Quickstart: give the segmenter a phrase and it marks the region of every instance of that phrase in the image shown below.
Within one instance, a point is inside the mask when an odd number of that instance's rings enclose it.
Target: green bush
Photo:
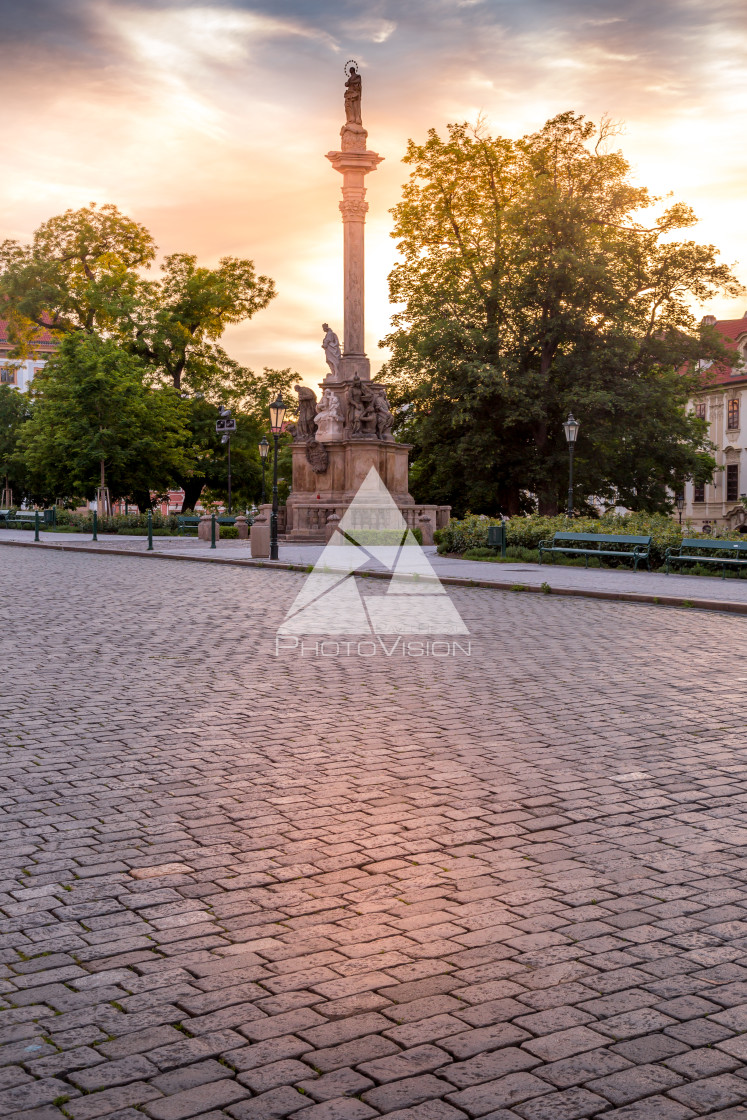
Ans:
[[[610,513],[600,518],[575,518],[571,521],[565,515],[550,517],[535,515],[511,518],[507,523],[507,548],[537,550],[540,540],[551,539],[555,532],[574,530],[583,533],[639,535],[650,535],[652,539],[650,561],[652,568],[664,566],[666,548],[679,546],[684,536],[711,539],[715,537],[697,532],[690,526],[682,526],[663,514],[635,513],[618,514]],[[452,521],[447,528],[439,531],[438,552],[443,553],[464,553],[468,550],[487,548],[489,525],[500,524],[500,519],[470,515],[459,521]],[[744,540],[740,533],[719,530],[718,539]],[[609,556],[603,563],[615,563]],[[620,564],[631,563],[626,558]]]

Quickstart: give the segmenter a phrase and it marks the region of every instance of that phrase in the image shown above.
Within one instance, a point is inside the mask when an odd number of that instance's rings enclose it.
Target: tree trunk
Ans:
[[[152,500],[149,491],[145,490],[139,490],[132,493],[132,498],[141,513],[146,512],[147,510],[152,508]]]
[[[183,481],[184,497],[181,513],[184,514],[186,510],[194,510],[195,505],[199,498],[204,487],[204,480],[192,479],[187,479]]]

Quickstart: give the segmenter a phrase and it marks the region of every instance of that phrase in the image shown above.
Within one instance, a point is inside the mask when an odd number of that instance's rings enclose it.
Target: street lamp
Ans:
[[[262,485],[261,504],[265,504],[265,481],[266,461],[269,448],[269,443],[264,436],[259,443],[259,451],[262,467]]]
[[[570,412],[567,419],[564,423],[563,427],[569,450],[569,479],[567,512],[567,516],[572,519],[573,515],[573,458],[575,445],[580,424],[573,416]]]
[[[676,495],[675,501],[679,516],[679,524],[682,525],[682,514],[685,502],[685,494],[681,492]]]
[[[278,465],[278,442],[281,431],[286,410],[286,406],[279,392],[277,399],[270,406],[270,425],[274,440],[273,481],[273,488],[270,543],[270,559],[275,560],[279,559],[278,548],[277,519],[278,505],[277,469]]]

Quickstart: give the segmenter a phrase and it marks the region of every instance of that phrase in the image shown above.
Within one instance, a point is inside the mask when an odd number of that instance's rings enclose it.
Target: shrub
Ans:
[[[697,532],[687,525],[682,526],[663,514],[635,512],[622,514],[609,513],[600,518],[575,518],[571,521],[564,515],[550,517],[535,515],[511,518],[507,523],[507,548],[536,550],[540,540],[552,538],[555,532],[575,530],[581,533],[601,533],[635,535],[650,535],[652,539],[650,561],[652,567],[663,566],[666,548],[679,546],[684,536],[711,539],[708,535]],[[500,524],[500,519],[470,515],[459,521],[453,521],[444,529],[439,531],[439,552],[463,553],[470,549],[487,549],[488,527],[493,524]],[[718,539],[739,540],[745,539],[739,533],[719,530]],[[609,557],[605,557],[604,563],[615,562]],[[622,559],[621,564],[630,563]]]

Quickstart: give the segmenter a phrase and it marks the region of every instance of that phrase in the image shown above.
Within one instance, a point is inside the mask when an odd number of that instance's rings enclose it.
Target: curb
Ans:
[[[575,597],[720,612],[747,615],[747,602],[737,602],[663,595],[655,595],[635,592],[572,588],[553,588],[547,593],[540,586],[444,575],[438,577],[440,584],[464,588],[474,588]],[[309,565],[283,561],[243,559],[232,559],[228,557],[190,556],[112,548],[91,547],[86,545],[24,541],[4,541],[0,539],[0,546],[123,556],[136,558],[214,564],[250,568],[275,569],[308,573]],[[390,572],[364,571],[357,574],[367,578],[389,579]]]

